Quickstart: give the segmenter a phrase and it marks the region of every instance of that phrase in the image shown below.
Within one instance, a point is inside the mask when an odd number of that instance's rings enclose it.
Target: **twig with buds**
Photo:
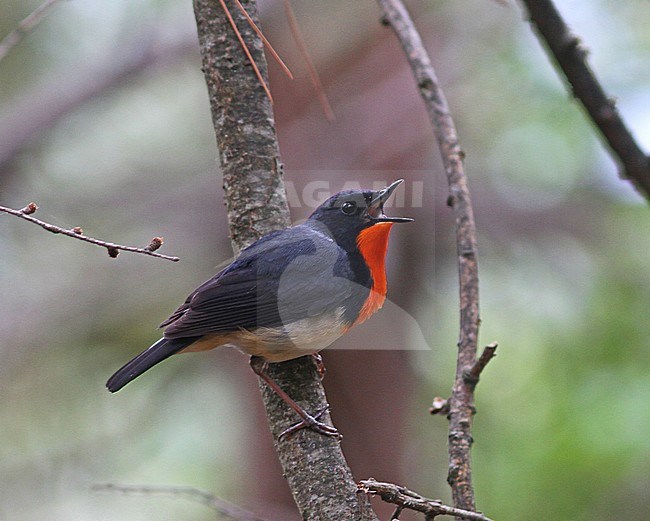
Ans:
[[[96,491],[111,492],[117,492],[125,494],[137,494],[155,496],[168,496],[174,498],[184,498],[202,503],[215,511],[225,518],[235,521],[269,521],[251,513],[216,496],[207,492],[192,487],[144,486],[121,485],[109,483],[93,485],[92,490]]]
[[[109,256],[113,258],[117,257],[120,251],[126,251],[143,254],[176,262],[180,260],[178,257],[170,256],[154,252],[161,247],[164,241],[162,237],[154,237],[146,247],[140,248],[112,243],[84,235],[82,228],[78,227],[66,229],[46,222],[31,216],[38,210],[38,206],[32,202],[18,210],[0,206],[0,212],[10,214],[18,217],[38,225],[48,231],[55,234],[60,234],[103,247],[107,249]]]

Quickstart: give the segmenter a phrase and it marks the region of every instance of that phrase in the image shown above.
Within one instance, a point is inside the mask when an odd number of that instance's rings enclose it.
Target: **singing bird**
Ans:
[[[163,337],[112,375],[107,383],[108,391],[115,392],[158,363],[177,353],[203,351],[226,345],[233,346],[251,357],[251,367],[303,420],[287,430],[284,434],[306,427],[326,435],[339,435],[334,428],[317,420],[321,412],[312,416],[287,395],[266,372],[267,365],[318,353],[354,326],[365,321],[383,305],[387,289],[385,262],[390,229],[394,223],[411,222],[411,218],[389,217],[384,214],[384,204],[403,180],[399,179],[382,190],[350,190],[337,193],[318,207],[304,223],[268,234],[243,250],[235,261],[193,291],[186,300],[160,327],[164,329]]]

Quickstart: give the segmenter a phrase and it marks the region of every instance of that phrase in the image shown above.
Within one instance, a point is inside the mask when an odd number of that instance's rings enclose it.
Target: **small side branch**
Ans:
[[[442,415],[447,416],[449,413],[449,400],[439,396],[435,396],[430,407],[428,412],[432,415]]]
[[[119,485],[108,483],[104,484],[93,485],[92,490],[106,492],[115,492],[125,494],[132,494],[154,496],[164,496],[174,498],[183,498],[202,503],[213,510],[233,521],[268,521],[255,515],[212,494],[193,487],[146,486]]]
[[[473,521],[492,521],[480,512],[474,512],[445,505],[439,500],[434,500],[426,498],[404,487],[390,483],[379,482],[371,478],[360,482],[358,486],[361,491],[373,495],[378,495],[386,502],[397,505],[396,511],[393,515],[391,521],[397,520],[399,515],[405,509],[417,511],[425,514],[427,520],[432,519],[439,515],[454,516],[459,519],[463,519]]]
[[[470,368],[463,372],[463,381],[474,390],[479,381],[481,374],[487,365],[496,355],[497,342],[492,342],[485,347],[481,355]],[[448,416],[450,412],[450,408],[449,399],[445,399],[437,395],[433,400],[428,412],[433,415],[439,415]]]
[[[83,230],[79,227],[74,227],[70,229],[65,229],[30,216],[39,208],[33,201],[23,208],[18,210],[0,206],[0,212],[13,215],[33,223],[54,234],[60,234],[99,246],[106,248],[110,257],[114,258],[118,256],[120,251],[125,251],[147,255],[172,261],[172,262],[178,262],[180,258],[161,254],[154,252],[162,246],[164,241],[162,237],[154,237],[148,246],[141,248],[126,246],[105,241],[84,235]]]
[[[47,16],[54,5],[61,0],[47,0],[33,11],[33,12],[20,22],[18,26],[5,37],[0,43],[0,62],[10,51],[16,45],[32,30]]]
[[[471,368],[465,371],[463,376],[466,383],[475,387],[479,380],[481,373],[496,354],[496,350],[498,346],[498,342],[492,342],[485,347],[481,355]]]
[[[650,198],[650,159],[635,140],[616,108],[615,100],[608,96],[587,62],[587,52],[580,39],[572,33],[551,0],[522,0],[528,11],[532,25],[536,28],[539,38],[545,42],[551,56],[560,67],[572,89],[573,95],[582,103],[590,118],[599,130],[610,149],[623,166],[622,175],[632,181],[636,187],[646,198]]]

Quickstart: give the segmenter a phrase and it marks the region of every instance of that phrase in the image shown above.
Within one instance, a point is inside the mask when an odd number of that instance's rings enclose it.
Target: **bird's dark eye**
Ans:
[[[344,214],[349,215],[351,215],[355,213],[357,204],[353,201],[347,201],[341,206],[341,210]]]

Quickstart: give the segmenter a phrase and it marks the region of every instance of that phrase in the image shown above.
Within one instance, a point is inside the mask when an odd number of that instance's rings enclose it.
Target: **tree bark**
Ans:
[[[255,75],[217,0],[194,1],[204,76],[207,84],[213,123],[216,134],[232,243],[236,252],[269,232],[289,226],[291,222],[282,177],[282,169],[271,103]],[[266,64],[261,43],[244,19],[238,26],[261,72],[266,76]],[[241,22],[243,17],[235,10],[232,18]],[[243,2],[250,13],[254,2]]]
[[[207,83],[221,166],[232,242],[236,252],[261,236],[291,224],[282,177],[282,170],[271,103],[230,26],[221,2],[217,0],[195,0],[194,5],[205,78]],[[283,470],[303,519],[314,520],[377,520],[365,495],[359,493],[337,439],[304,429],[277,442],[276,447]],[[270,366],[269,373],[283,389],[309,412],[314,413],[327,406],[325,394],[314,365],[308,356],[295,360]],[[265,384],[259,383],[272,434],[276,440],[280,433],[299,419]],[[267,79],[267,67],[261,42],[234,4],[230,11],[263,77]],[[257,8],[254,0],[241,1],[249,15],[257,22]],[[330,422],[329,416],[326,412],[320,420]]]

